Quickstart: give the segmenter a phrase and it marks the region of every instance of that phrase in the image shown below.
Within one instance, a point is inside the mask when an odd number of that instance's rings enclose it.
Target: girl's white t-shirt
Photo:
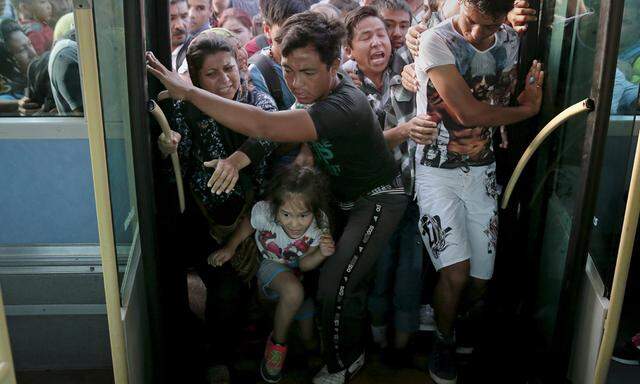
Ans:
[[[263,258],[269,260],[284,264],[292,268],[298,268],[299,261],[307,252],[312,247],[318,247],[322,233],[314,218],[311,224],[304,234],[297,239],[293,239],[289,237],[281,226],[275,219],[275,213],[272,213],[271,203],[264,201],[259,201],[253,207],[251,213],[251,226],[256,230],[255,235],[255,240],[258,248]]]

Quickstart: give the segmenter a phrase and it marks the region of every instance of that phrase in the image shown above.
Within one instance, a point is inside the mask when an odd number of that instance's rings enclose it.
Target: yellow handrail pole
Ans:
[[[98,228],[107,314],[114,378],[116,384],[127,384],[128,380],[127,374],[128,370],[123,325],[121,317],[121,305],[117,271],[116,250],[114,238],[105,144],[105,139],[100,92],[100,86],[92,4],[92,0],[75,0],[75,24],[77,33],[85,118],[87,122],[91,159]]]
[[[594,110],[594,102],[590,99],[586,99],[567,108],[553,118],[535,137],[525,151],[517,164],[507,185],[502,201],[501,208],[506,209],[511,195],[520,176],[524,168],[537,149],[547,137],[566,121],[570,118],[578,114]]]
[[[16,381],[14,369],[9,335],[7,327],[2,294],[2,290],[0,288],[0,384],[16,384]]]
[[[596,364],[595,379],[595,384],[605,384],[613,351],[615,345],[624,298],[629,269],[634,245],[640,210],[640,140],[638,140],[633,165],[629,191],[628,195],[618,251],[610,299],[610,304],[605,322],[604,331]]]

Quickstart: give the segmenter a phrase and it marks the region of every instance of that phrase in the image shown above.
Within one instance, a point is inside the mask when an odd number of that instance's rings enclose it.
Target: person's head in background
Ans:
[[[388,35],[394,50],[402,47],[405,43],[405,37],[408,30],[411,25],[412,18],[411,9],[405,0],[375,0],[372,4],[378,11],[386,26]]]
[[[357,0],[329,0],[328,3],[334,6],[340,10],[341,12],[341,17],[343,20],[347,13],[353,10],[358,8],[360,6]]]
[[[59,20],[62,16],[67,14],[73,11],[73,0],[49,0],[52,7],[52,18],[51,22],[53,24]]]
[[[338,70],[340,66],[341,49],[345,34],[345,29],[341,21],[329,19],[322,14],[309,11],[291,16],[281,27],[273,40],[280,46],[282,58],[281,62],[286,83],[299,104],[311,104],[328,96],[331,91],[338,85]]]
[[[210,18],[212,14],[212,8],[210,0],[188,0],[189,27],[192,34],[194,35],[203,30],[210,28]]]
[[[214,14],[219,18],[223,11],[231,7],[231,0],[211,0],[212,10]]]
[[[323,14],[330,19],[342,20],[342,14],[340,10],[336,7],[328,3],[315,3],[310,8],[311,11]]]
[[[211,28],[211,31],[224,38],[228,41],[229,44],[236,48],[236,59],[240,72],[242,78],[246,80],[248,73],[248,56],[247,52],[244,47],[244,44],[242,44],[235,34],[228,30],[224,28],[217,27],[215,28]]]
[[[345,22],[347,33],[345,48],[345,52],[349,58],[357,62],[359,69],[370,79],[374,81],[381,79],[384,72],[387,68],[391,57],[391,43],[384,22],[375,8],[371,6],[365,6],[348,13]]]
[[[12,3],[17,11],[21,20],[34,20],[42,22],[47,22],[52,19],[53,13],[51,3],[47,0],[12,0]]]
[[[310,6],[308,0],[260,0],[260,7],[263,18],[263,30],[267,38],[272,41],[271,52],[275,60],[279,63],[281,55],[279,44],[274,40],[278,33],[281,27],[291,16],[308,10]]]
[[[63,38],[70,30],[75,29],[75,24],[73,11],[66,14],[60,17],[56,23],[54,30],[53,37],[54,44],[59,40]]]
[[[239,69],[236,57],[236,48],[231,45],[228,40],[214,31],[210,30],[206,30],[201,33],[192,40],[188,48],[186,58],[188,64],[191,80],[194,85],[207,91],[227,99],[233,99],[241,86]]]
[[[475,45],[486,43],[502,26],[507,20],[507,15],[513,8],[514,2],[510,0],[461,0],[460,5],[460,12],[457,20],[457,24],[459,31],[468,42]]]
[[[24,88],[26,85],[26,76],[30,62],[38,56],[30,41],[19,24],[15,21],[10,19],[2,19],[0,22],[0,74],[5,80],[5,87],[10,86],[10,92],[15,95],[15,100],[23,96]]]
[[[190,32],[189,11],[187,0],[170,0],[170,23],[171,45],[172,51],[185,42]]]
[[[33,46],[21,27],[16,21],[8,19],[4,19],[0,21],[0,34],[5,52],[2,54],[14,65],[14,69],[18,70],[22,74],[26,74],[29,64],[37,55]]]
[[[224,10],[220,16],[219,23],[219,27],[224,28],[234,33],[237,38],[239,39],[243,46],[252,38],[252,22],[247,13],[239,9],[229,8]]]

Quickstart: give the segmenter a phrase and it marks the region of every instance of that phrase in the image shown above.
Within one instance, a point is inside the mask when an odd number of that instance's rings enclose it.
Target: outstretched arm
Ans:
[[[204,113],[212,117],[223,125],[232,130],[250,137],[267,139],[278,142],[296,142],[313,141],[318,139],[313,121],[305,110],[296,110],[276,112],[266,112],[260,108],[226,99],[184,82],[177,73],[170,71],[159,62],[152,53],[147,52],[147,71],[160,80],[174,99],[181,99],[189,101]]]

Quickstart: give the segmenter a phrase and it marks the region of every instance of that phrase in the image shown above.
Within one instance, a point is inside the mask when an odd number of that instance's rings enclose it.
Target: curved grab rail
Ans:
[[[595,104],[592,99],[588,98],[567,108],[552,119],[536,136],[532,141],[523,154],[514,170],[505,190],[501,206],[502,209],[506,209],[511,195],[520,176],[525,166],[538,148],[547,137],[566,121],[572,117],[585,112],[589,112],[594,110]]]
[[[171,160],[175,176],[179,202],[180,212],[183,213],[185,209],[185,199],[181,168],[179,158],[177,153],[171,153]],[[164,113],[157,103],[153,100],[149,100],[147,103],[147,108],[159,124],[166,138],[171,138],[171,129]]]

